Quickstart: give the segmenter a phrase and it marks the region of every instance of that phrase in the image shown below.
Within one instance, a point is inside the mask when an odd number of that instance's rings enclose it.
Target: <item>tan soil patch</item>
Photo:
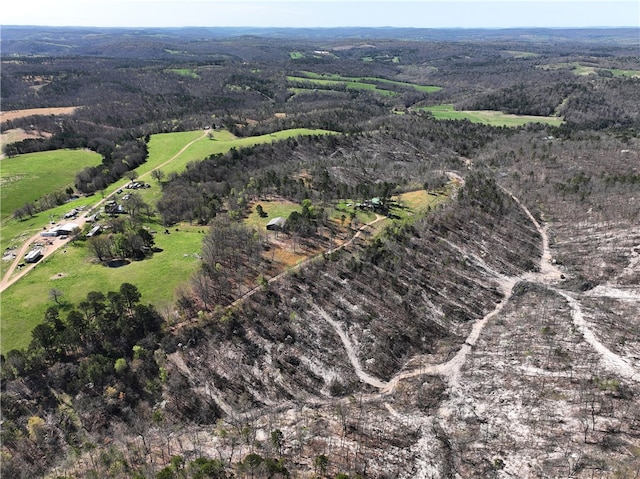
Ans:
[[[28,139],[48,138],[52,136],[50,132],[36,131],[27,131],[23,129],[12,129],[1,132],[3,133],[0,136],[0,144],[4,145],[13,143]]]
[[[35,115],[69,115],[74,113],[78,107],[58,107],[54,108],[40,108],[6,111],[0,112],[0,121],[2,122]]]

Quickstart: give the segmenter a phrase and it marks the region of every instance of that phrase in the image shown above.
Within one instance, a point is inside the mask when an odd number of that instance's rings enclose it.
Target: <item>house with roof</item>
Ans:
[[[286,224],[286,218],[282,217],[276,217],[272,219],[271,219],[266,226],[266,229],[272,231],[283,231],[284,228]]]

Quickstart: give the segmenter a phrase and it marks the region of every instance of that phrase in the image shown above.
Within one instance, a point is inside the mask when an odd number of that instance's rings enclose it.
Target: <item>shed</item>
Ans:
[[[40,235],[40,236],[45,237],[54,237],[58,236],[58,229],[57,227],[46,231],[41,232]]]
[[[101,225],[95,225],[86,236],[88,237],[92,237],[96,235],[100,232],[101,228]]]
[[[38,249],[32,249],[25,257],[25,262],[28,263],[36,263],[43,255],[42,250]]]
[[[74,223],[67,223],[64,225],[62,225],[57,228],[58,234],[59,235],[69,235],[73,233],[73,231],[80,228],[78,224]]]
[[[272,231],[281,231],[284,229],[286,222],[286,218],[282,217],[276,217],[272,219],[271,219],[266,226],[266,229]]]

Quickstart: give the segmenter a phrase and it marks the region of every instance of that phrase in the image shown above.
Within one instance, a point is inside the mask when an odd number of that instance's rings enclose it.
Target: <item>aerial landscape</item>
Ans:
[[[637,2],[558,2],[555,18],[547,1],[397,2],[347,2],[290,0],[278,2],[215,2],[122,1],[88,15],[82,3],[68,0],[61,11],[36,0],[31,18],[15,5],[8,7],[1,26],[0,287],[0,478],[205,478],[440,479],[453,478],[640,478],[640,31]],[[582,11],[569,21],[560,12]]]

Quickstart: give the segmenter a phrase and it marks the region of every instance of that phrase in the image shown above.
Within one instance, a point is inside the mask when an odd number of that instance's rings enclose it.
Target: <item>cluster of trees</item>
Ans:
[[[264,261],[261,256],[264,240],[260,233],[247,227],[225,215],[220,215],[213,221],[208,235],[204,239],[202,249],[202,265],[200,269],[193,277],[191,281],[192,292],[197,302],[193,303],[187,296],[182,299],[182,307],[192,313],[200,309],[213,310],[217,306],[225,305],[242,294],[244,288],[256,283],[256,279],[261,273],[261,267]]]
[[[134,409],[142,400],[156,397],[160,393],[162,355],[157,353],[162,319],[154,307],[140,303],[141,295],[137,287],[129,283],[123,283],[117,291],[102,292],[92,291],[77,306],[66,303],[48,308],[43,323],[33,328],[31,345],[23,350],[12,350],[2,357],[3,395],[3,416],[2,439],[3,447],[11,453],[2,460],[2,476],[22,477],[39,475],[68,446],[81,448],[85,431],[99,431],[108,429],[114,415],[128,422],[135,419]],[[45,404],[58,404],[57,397],[63,394],[70,398],[70,404],[50,411]],[[37,391],[37,396],[26,399],[19,385],[23,380]],[[37,450],[45,453],[44,457],[28,459]]]
[[[131,259],[140,260],[152,253],[155,242],[153,234],[142,225],[142,215],[145,214],[149,219],[152,215],[152,210],[149,204],[143,201],[138,193],[132,191],[122,205],[126,211],[125,215],[112,214],[98,234],[86,239],[88,248],[100,262],[108,261],[114,259]]]
[[[115,145],[108,150],[100,147],[97,143],[91,143],[89,146],[97,149],[103,156],[102,165],[93,167],[87,167],[83,170],[77,173],[75,180],[76,189],[84,193],[92,193],[103,189],[110,184],[126,175],[127,173],[141,165],[146,161],[148,153],[147,148],[147,144],[149,137],[147,136],[144,140],[131,138]]]
[[[70,187],[63,191],[61,190],[46,194],[37,200],[37,202],[27,202],[20,208],[16,209],[13,213],[13,218],[20,220],[27,216],[34,216],[36,213],[47,210],[66,203],[74,194],[74,189]]]
[[[141,227],[136,229],[128,228],[117,233],[113,233],[98,235],[91,237],[87,241],[90,250],[100,262],[109,261],[115,259],[142,259],[150,253],[155,243],[153,236],[147,229]]]

